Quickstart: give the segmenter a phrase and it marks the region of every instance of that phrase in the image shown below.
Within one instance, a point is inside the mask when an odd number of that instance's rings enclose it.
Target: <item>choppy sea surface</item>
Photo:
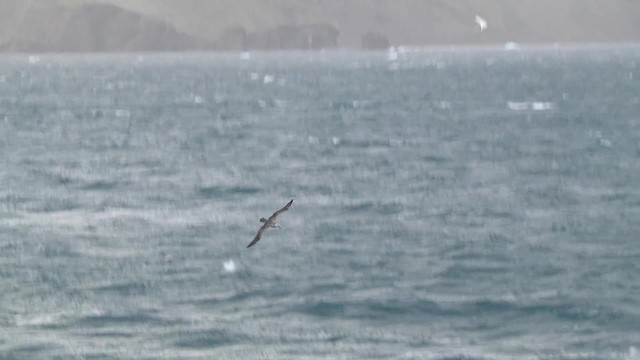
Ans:
[[[0,56],[0,359],[640,359],[640,46],[579,49],[413,51],[152,55]],[[246,248],[260,225],[259,221],[294,198],[293,207],[279,218],[282,229],[268,230],[256,247]]]

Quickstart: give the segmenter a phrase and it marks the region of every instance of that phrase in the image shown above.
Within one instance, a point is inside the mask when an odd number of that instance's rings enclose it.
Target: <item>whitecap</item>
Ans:
[[[394,47],[393,46],[388,49],[387,59],[390,61],[396,61],[398,58],[398,53]]]
[[[115,112],[116,117],[120,118],[127,117],[127,118],[130,117],[130,111],[125,109],[117,109]]]
[[[451,103],[448,101],[440,101],[439,106],[442,109],[451,109]]]
[[[507,101],[507,106],[509,109],[510,110],[517,111],[521,111],[528,110],[529,108],[529,104],[526,102],[515,102],[509,101],[508,103]]]
[[[510,50],[517,50],[521,47],[515,42],[508,42],[504,44],[504,49],[509,51]]]
[[[60,317],[59,315],[51,314],[43,314],[29,317],[20,315],[16,316],[15,320],[15,324],[19,327],[32,326],[42,326],[55,324],[59,321]]]
[[[554,108],[554,104],[550,102],[533,102],[531,105],[532,110],[538,111],[542,111],[551,110]]]
[[[604,138],[600,138],[599,141],[601,146],[607,148],[612,148],[613,144],[611,140]]]
[[[395,139],[391,138],[393,139],[389,139],[389,146],[392,147],[401,147],[405,145],[405,142],[401,139]]]
[[[231,259],[227,260],[228,261],[223,262],[223,265],[225,272],[232,273],[234,273],[237,269],[235,262]]]
[[[602,138],[602,132],[598,130],[590,130],[589,132],[589,136],[598,138]]]

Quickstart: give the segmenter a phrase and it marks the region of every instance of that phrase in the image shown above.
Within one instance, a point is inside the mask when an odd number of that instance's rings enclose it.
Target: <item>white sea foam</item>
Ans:
[[[126,109],[117,109],[115,112],[116,117],[121,118],[127,117],[126,118],[130,117],[130,111]]]
[[[273,82],[274,80],[274,76],[270,75],[265,75],[263,79],[263,83],[265,84],[269,84]]]
[[[513,102],[509,101],[506,106],[510,109],[509,110],[517,111],[521,111],[528,110],[529,106],[530,105],[526,102]]]
[[[554,104],[550,102],[532,102],[531,105],[532,110],[539,111],[551,110],[554,108]]]
[[[51,325],[57,323],[61,316],[54,314],[41,314],[39,315],[29,316],[17,315],[15,319],[15,324],[19,327],[32,326],[36,326]]]
[[[388,49],[387,60],[392,61],[396,61],[398,58],[398,53],[395,48],[396,47],[391,47]]]
[[[611,148],[613,147],[613,143],[611,140],[604,138],[600,138],[599,141],[600,145],[603,147],[607,148]]]
[[[520,45],[515,42],[508,42],[504,44],[504,49],[509,51],[516,50],[520,49]]]
[[[391,138],[393,139],[389,139],[389,146],[394,147],[401,147],[405,145],[405,144],[404,140],[400,139],[395,139]]]
[[[442,109],[451,109],[451,103],[448,101],[440,101],[439,106]]]
[[[225,272],[232,273],[234,273],[237,269],[235,262],[231,259],[229,259],[223,263],[223,265]]]
[[[555,104],[551,102],[541,102],[537,101],[531,102],[527,102],[507,101],[507,109],[514,111],[525,111],[529,110],[538,111],[547,111],[555,109]]]

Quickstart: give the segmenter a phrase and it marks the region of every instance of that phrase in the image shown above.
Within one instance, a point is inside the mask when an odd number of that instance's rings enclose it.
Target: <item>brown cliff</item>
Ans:
[[[6,51],[57,52],[97,52],[120,51],[172,51],[190,49],[205,46],[204,42],[182,33],[177,32],[174,28],[167,24],[112,5],[98,4],[89,4],[74,8],[59,6],[36,7],[25,13],[23,20],[13,38],[1,45],[2,49]]]

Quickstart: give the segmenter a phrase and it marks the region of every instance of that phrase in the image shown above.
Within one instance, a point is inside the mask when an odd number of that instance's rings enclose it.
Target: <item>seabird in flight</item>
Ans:
[[[277,216],[288,210],[293,203],[293,199],[289,202],[282,208],[273,213],[269,219],[261,218],[260,221],[263,224],[258,231],[255,237],[247,247],[248,248],[252,246],[260,240],[263,232],[269,228],[280,228],[280,225],[276,223]]]
[[[488,25],[487,21],[480,16],[476,14],[475,19],[476,23],[479,27],[481,32],[482,32],[486,29]]]

